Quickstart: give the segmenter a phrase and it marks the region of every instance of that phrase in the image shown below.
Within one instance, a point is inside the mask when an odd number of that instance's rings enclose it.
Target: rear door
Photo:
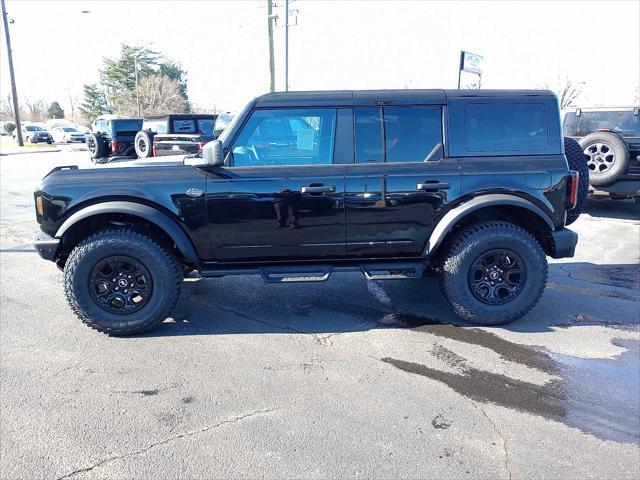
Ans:
[[[227,167],[214,169],[208,174],[207,195],[208,219],[215,259],[225,262],[262,262],[266,261],[341,258],[345,257],[345,217],[344,204],[346,164],[353,158],[351,113],[349,109],[309,107],[291,108],[263,108],[254,110],[230,145]]]
[[[355,164],[348,166],[346,188],[347,241],[347,255],[354,257],[412,257],[421,255],[433,226],[434,220],[448,202],[459,195],[459,176],[457,160],[444,157],[444,139],[443,130],[444,96],[437,96],[432,99],[423,99],[419,104],[396,104],[384,103],[378,106],[362,105],[355,107]]]

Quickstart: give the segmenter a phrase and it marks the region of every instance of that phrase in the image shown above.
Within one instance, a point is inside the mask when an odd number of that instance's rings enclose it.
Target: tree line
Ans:
[[[178,63],[146,47],[122,44],[119,57],[113,58],[104,57],[102,66],[99,70],[99,80],[95,83],[84,85],[83,90],[84,97],[78,111],[89,124],[100,114],[116,114],[122,116],[138,117],[138,107],[141,115],[172,113],[189,113],[192,108],[188,98],[186,72]]]

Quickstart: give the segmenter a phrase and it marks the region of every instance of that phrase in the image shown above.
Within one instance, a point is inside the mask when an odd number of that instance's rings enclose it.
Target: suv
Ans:
[[[22,127],[22,136],[25,142],[34,144],[41,142],[45,142],[52,145],[53,141],[52,135],[48,131],[41,127],[36,125],[26,125]],[[13,139],[17,141],[17,134],[14,130]]]
[[[135,150],[138,158],[143,158],[181,154],[191,155],[199,152],[206,143],[214,139],[214,128],[217,116],[212,114],[170,114],[172,115],[145,116],[141,131],[135,135]]]
[[[92,124],[92,133],[87,135],[86,140],[87,149],[92,160],[96,163],[105,163],[120,157],[126,157],[135,158],[134,138],[136,134],[142,127],[142,119],[120,118],[110,118],[98,117]]]
[[[608,196],[612,198],[640,198],[640,106],[616,108],[577,108],[564,113],[564,134],[578,141],[588,159],[590,190],[595,196]]]
[[[269,93],[251,101],[218,138],[205,146],[202,155],[145,167],[100,168],[57,167],[45,177],[35,193],[36,217],[41,229],[33,244],[42,257],[63,268],[66,297],[73,311],[85,324],[107,334],[124,335],[145,331],[162,322],[173,311],[185,272],[197,269],[202,277],[259,274],[268,283],[324,281],[334,272],[361,271],[368,280],[417,279],[427,271],[437,273],[446,300],[460,317],[479,324],[502,324],[524,316],[538,302],[547,281],[547,255],[555,258],[572,257],[578,236],[566,227],[567,212],[577,203],[578,175],[569,169],[565,158],[557,97],[546,91],[385,90]]]

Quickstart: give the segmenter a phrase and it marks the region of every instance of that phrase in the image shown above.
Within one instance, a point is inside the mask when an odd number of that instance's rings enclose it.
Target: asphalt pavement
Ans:
[[[30,245],[35,223],[32,191],[41,177],[56,165],[87,163],[87,154],[63,146],[60,152],[0,156],[0,218],[0,478],[456,478],[640,478],[640,206],[627,201],[590,202],[586,212],[572,227],[581,235],[575,258],[552,262],[548,287],[538,306],[524,319],[500,328],[479,328],[459,321],[443,301],[434,279],[368,282],[356,274],[336,274],[326,283],[278,285],[265,284],[257,277],[232,277],[213,280],[187,278],[174,316],[148,335],[114,339],[88,329],[73,316],[63,297],[61,272],[51,263],[41,260]]]

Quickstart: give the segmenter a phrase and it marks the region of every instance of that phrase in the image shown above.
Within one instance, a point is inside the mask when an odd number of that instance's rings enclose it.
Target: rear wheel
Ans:
[[[469,227],[457,234],[450,246],[440,272],[440,285],[447,301],[458,315],[466,320],[477,324],[488,325],[504,324],[515,320],[527,314],[537,303],[545,287],[547,278],[547,263],[545,255],[540,245],[533,236],[520,227],[504,222],[490,222]]]
[[[64,273],[65,292],[69,305],[82,322],[94,329],[112,335],[131,335],[149,330],[161,323],[171,312],[178,298],[183,277],[181,266],[172,253],[147,236],[128,229],[113,229],[99,232],[84,240],[73,250],[66,263]]]

